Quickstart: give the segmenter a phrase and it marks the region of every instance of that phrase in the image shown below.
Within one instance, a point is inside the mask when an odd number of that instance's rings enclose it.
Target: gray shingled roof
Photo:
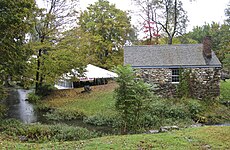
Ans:
[[[198,66],[205,67],[221,67],[221,63],[220,62],[214,53],[213,51],[212,54],[212,58],[208,61],[204,58],[202,49],[203,45],[201,44],[182,44],[180,45],[157,45],[135,46],[125,46],[124,49],[124,64],[129,64],[134,67],[172,67],[179,66],[190,67],[194,66],[194,67]]]

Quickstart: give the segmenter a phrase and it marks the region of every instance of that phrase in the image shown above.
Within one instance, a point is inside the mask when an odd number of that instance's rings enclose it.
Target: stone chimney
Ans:
[[[205,57],[209,59],[212,58],[211,44],[212,46],[211,36],[206,36],[203,40],[203,53]]]

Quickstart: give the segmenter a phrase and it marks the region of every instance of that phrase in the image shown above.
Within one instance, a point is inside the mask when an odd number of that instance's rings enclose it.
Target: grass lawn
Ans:
[[[102,114],[106,116],[112,116],[116,114],[115,107],[115,102],[114,97],[113,99],[114,94],[113,92],[117,84],[113,83],[109,83],[111,84],[96,86],[92,86],[92,92],[88,93],[80,93],[83,88],[70,90],[64,92],[68,94],[67,95],[66,97],[61,97],[63,96],[58,97],[56,93],[47,98],[49,100],[42,101],[45,103],[41,104],[47,107],[52,108],[58,110],[58,111],[64,113],[73,112],[78,112],[78,113],[88,117],[91,116],[95,115]]]
[[[80,141],[66,142],[57,142],[35,143],[24,143],[12,141],[8,141],[0,136],[0,149],[59,149],[63,149],[70,150],[75,149],[96,150],[94,149],[103,150],[112,149],[116,150],[127,149],[159,149],[166,150],[164,149],[179,150],[208,149],[218,150],[221,149],[225,150],[230,149],[230,127],[205,126],[207,127],[193,128],[189,128],[177,131],[167,132],[169,133],[151,134],[140,134],[134,135],[114,136],[110,136]]]

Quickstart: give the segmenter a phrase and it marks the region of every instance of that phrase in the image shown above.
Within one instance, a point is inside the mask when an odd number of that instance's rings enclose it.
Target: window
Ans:
[[[66,80],[62,81],[64,80],[58,82],[58,86],[67,87],[72,87],[72,82],[68,81],[64,81]]]
[[[179,76],[180,72],[179,69],[172,69],[172,83],[179,83]]]

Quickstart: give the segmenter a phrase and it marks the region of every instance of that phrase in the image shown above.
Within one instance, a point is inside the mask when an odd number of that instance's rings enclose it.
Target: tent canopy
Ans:
[[[115,73],[99,67],[89,64],[88,64],[86,68],[86,72],[84,72],[85,77],[90,78],[114,78],[119,76]]]
[[[81,76],[79,77],[80,81],[84,81],[93,80],[96,78],[114,78],[119,76],[115,73],[99,67],[98,67],[90,64],[89,63],[85,69],[85,73],[84,71],[82,78]],[[66,79],[70,79],[73,75],[69,73],[68,73],[63,76]],[[76,70],[72,69],[72,73],[78,76],[79,76],[79,74]]]

